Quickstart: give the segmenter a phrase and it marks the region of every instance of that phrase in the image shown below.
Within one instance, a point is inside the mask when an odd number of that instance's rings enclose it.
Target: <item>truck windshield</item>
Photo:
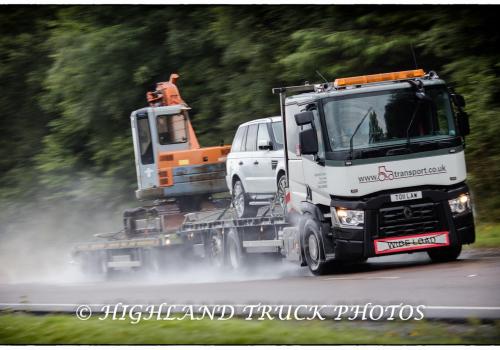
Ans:
[[[408,134],[413,142],[418,141],[452,137],[456,135],[453,115],[447,90],[444,86],[426,87],[425,91],[430,100],[419,100],[412,89],[398,89],[385,91],[344,96],[327,100],[323,107],[329,142],[332,151],[350,149],[350,140],[356,128],[361,123],[358,130],[353,137],[353,145],[356,149],[382,146],[405,143],[407,139],[407,132],[411,119],[416,114]],[[367,111],[369,115],[361,122]]]

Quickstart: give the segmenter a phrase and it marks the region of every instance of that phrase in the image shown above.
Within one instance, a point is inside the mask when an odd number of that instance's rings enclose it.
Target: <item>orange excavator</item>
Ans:
[[[169,81],[156,83],[156,91],[148,92],[146,96],[149,106],[132,112],[131,119],[138,187],[136,191],[136,197],[140,200],[155,200],[155,210],[171,214],[162,216],[162,222],[168,220],[168,227],[174,227],[182,221],[183,214],[190,211],[198,211],[210,206],[210,199],[215,193],[227,192],[225,162],[230,149],[230,145],[225,145],[201,148],[191,123],[188,112],[190,108],[182,98],[176,84],[179,74],[171,74]],[[125,212],[125,219],[137,216],[137,210],[141,211],[145,208],[138,208]]]

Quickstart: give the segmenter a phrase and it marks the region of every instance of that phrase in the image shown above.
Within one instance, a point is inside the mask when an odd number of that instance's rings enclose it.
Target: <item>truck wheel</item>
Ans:
[[[229,229],[226,239],[227,259],[227,265],[230,269],[237,270],[241,270],[244,264],[244,257],[245,257],[242,245],[237,232],[235,229]]]
[[[237,180],[233,185],[233,204],[238,218],[243,218],[248,217],[255,216],[256,212],[256,208],[249,206],[249,199],[240,180]]]
[[[437,248],[428,250],[427,253],[430,258],[433,262],[447,262],[456,260],[460,254],[462,249],[462,245],[458,244],[450,247],[442,248]]]
[[[323,248],[321,243],[320,232],[319,226],[316,221],[311,218],[307,218],[303,228],[303,247],[305,259],[308,266],[311,272],[315,275],[322,275],[328,273],[328,267],[327,263],[324,258],[324,253]]]
[[[285,198],[286,194],[287,180],[285,174],[282,174],[279,178],[277,184],[277,188],[276,199],[284,213],[286,212],[286,205]]]

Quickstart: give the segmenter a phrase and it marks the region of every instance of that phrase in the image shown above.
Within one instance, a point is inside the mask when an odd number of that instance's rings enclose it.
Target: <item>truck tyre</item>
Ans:
[[[240,180],[236,180],[233,185],[233,191],[232,189],[233,199],[233,205],[235,209],[238,218],[253,217],[256,213],[256,208],[249,205],[249,199],[247,194],[244,189],[242,182]]]
[[[326,261],[325,262],[323,247],[321,243],[321,234],[319,226],[317,222],[312,218],[308,217],[305,222],[303,228],[303,249],[306,262],[311,272],[315,275],[323,275],[328,273],[328,265]]]
[[[233,228],[228,231],[226,238],[227,265],[227,267],[233,270],[241,270],[244,265],[245,256],[241,242],[238,234],[235,228]]]
[[[287,182],[286,176],[283,172],[280,176],[277,183],[277,187],[276,200],[277,202],[280,206],[284,214],[286,211],[286,201],[285,201]]]
[[[460,254],[462,249],[462,244],[457,244],[459,245],[456,245],[444,248],[437,248],[428,250],[427,253],[430,258],[433,262],[447,262],[456,260]]]

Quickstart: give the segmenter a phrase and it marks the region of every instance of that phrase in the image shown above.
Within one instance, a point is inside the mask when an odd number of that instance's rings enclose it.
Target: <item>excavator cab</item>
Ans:
[[[173,73],[169,81],[158,83],[155,91],[146,93],[149,106],[133,112],[131,118],[138,186],[136,193],[137,198],[143,200],[151,200],[177,198],[188,198],[204,196],[227,191],[227,186],[225,182],[225,161],[230,149],[230,145],[201,148],[191,123],[188,112],[190,108],[182,99],[175,83],[179,76]]]

